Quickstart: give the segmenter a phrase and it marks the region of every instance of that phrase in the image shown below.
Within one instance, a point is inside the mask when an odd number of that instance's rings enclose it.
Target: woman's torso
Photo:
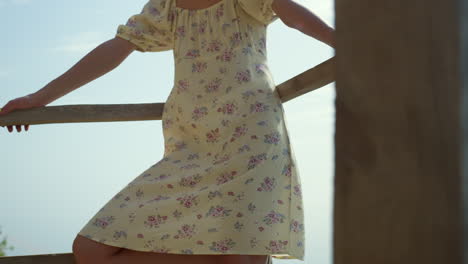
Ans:
[[[188,134],[204,128],[208,134],[213,129],[219,128],[221,134],[229,123],[236,123],[251,116],[251,108],[253,104],[263,103],[271,105],[280,103],[278,98],[274,96],[273,92],[275,85],[267,64],[266,43],[266,26],[251,18],[238,4],[238,0],[222,0],[201,9],[193,10],[177,7],[174,0],[170,0],[172,11],[174,44],[173,51],[175,66],[174,86],[166,102],[163,117],[163,127],[169,141],[176,143],[178,138],[187,138]]]

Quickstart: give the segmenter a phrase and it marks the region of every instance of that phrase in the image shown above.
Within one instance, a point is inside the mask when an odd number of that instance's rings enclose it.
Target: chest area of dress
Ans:
[[[207,57],[224,54],[228,54],[239,48],[245,48],[247,53],[249,48],[256,48],[255,46],[263,47],[265,40],[265,29],[249,23],[249,19],[245,19],[235,3],[227,1],[222,1],[207,9],[203,10],[198,10],[176,9],[175,12],[173,32],[174,46],[174,54],[175,58],[194,59],[201,57]]]

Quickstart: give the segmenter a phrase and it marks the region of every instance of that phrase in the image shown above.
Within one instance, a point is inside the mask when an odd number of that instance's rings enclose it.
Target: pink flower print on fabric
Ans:
[[[136,214],[133,212],[128,214],[129,223],[133,223],[136,217]]]
[[[234,228],[236,231],[240,231],[239,232],[243,230],[244,224],[243,224],[238,221],[234,224]]]
[[[255,248],[258,244],[258,241],[256,237],[252,237],[249,241],[250,246],[251,248]]]
[[[180,211],[176,210],[175,211],[174,210],[172,214],[173,216],[173,217],[177,219],[178,221],[181,216],[182,218],[182,213]]]
[[[198,29],[198,33],[202,34],[206,33],[207,26],[208,24],[207,20],[202,20],[199,24]]]
[[[260,74],[264,74],[267,69],[267,66],[264,64],[256,64],[255,67],[256,73]]]
[[[250,112],[264,112],[269,110],[269,106],[261,102],[257,101],[253,104],[251,104],[250,108]]]
[[[207,52],[219,52],[221,49],[223,45],[221,41],[217,40],[214,40],[209,43],[207,48],[206,49]]]
[[[218,191],[213,191],[215,192],[210,191],[208,195],[208,199],[211,200],[217,197],[222,197],[222,193]]]
[[[158,195],[156,196],[151,199],[147,201],[147,203],[151,203],[155,202],[162,201],[170,199],[170,197],[168,196]]]
[[[96,218],[93,224],[93,225],[101,228],[104,229],[115,221],[115,217],[113,216],[105,216],[107,217]]]
[[[208,211],[205,216],[220,217],[222,217],[229,216],[232,210],[231,210],[219,205],[215,206],[211,206],[211,207]]]
[[[183,141],[177,141],[176,143],[175,141],[174,148],[175,146],[175,151],[180,151],[187,148],[187,144]]]
[[[284,175],[288,177],[291,177],[291,172],[292,174],[291,168],[291,164],[288,164],[284,166],[282,171],[282,175]]]
[[[248,128],[247,128],[246,124],[244,124],[241,126],[236,127],[234,132],[230,141],[232,142],[239,138],[243,136],[248,132]]]
[[[205,91],[208,93],[218,92],[221,86],[222,81],[223,80],[219,78],[215,78],[215,79],[211,81],[206,85],[205,86]]]
[[[161,174],[159,175],[154,177],[154,181],[156,181],[156,182],[164,180],[170,177],[170,174]]]
[[[198,195],[192,195],[194,194],[187,195],[186,193],[186,195],[179,197],[175,200],[179,201],[180,204],[187,208],[190,208],[195,205],[198,205],[199,200],[198,199]]]
[[[187,91],[189,87],[189,81],[185,79],[183,80],[179,80],[177,83],[176,90],[177,94],[180,94]]]
[[[215,17],[217,21],[220,21],[222,17],[224,14],[224,4],[222,3],[216,10]]]
[[[237,173],[237,171],[233,171],[229,172],[225,172],[219,175],[216,180],[217,181],[217,185],[220,185],[226,183],[230,181],[234,178]]]
[[[223,163],[229,161],[231,157],[230,154],[225,154],[219,157],[219,155],[215,155],[215,158],[213,162],[213,165],[215,165]]]
[[[256,207],[253,203],[249,203],[248,207],[248,211],[251,213],[254,213],[256,209]]]
[[[192,72],[201,73],[205,72],[206,71],[208,66],[207,63],[208,62],[196,62],[192,64]]]
[[[224,253],[228,251],[234,247],[237,244],[230,238],[222,240],[212,242],[212,244],[210,247],[211,250],[216,252],[220,252]]]
[[[193,110],[192,115],[192,119],[196,121],[197,121],[208,114],[208,110],[207,107],[203,106],[201,107],[197,107]]]
[[[287,246],[288,242],[287,240],[271,240],[269,244],[270,245],[266,247],[267,250],[271,250],[272,253],[279,253],[285,251],[285,247]]]
[[[276,186],[276,182],[275,178],[265,177],[263,181],[257,189],[257,191],[262,192],[262,191],[271,192]]]
[[[193,163],[189,164],[187,164],[180,167],[178,168],[182,169],[189,170],[197,168],[201,167],[200,166],[200,165]]]
[[[234,52],[230,49],[225,49],[220,55],[216,56],[216,59],[221,61],[224,62],[229,62],[236,56]]]
[[[221,136],[219,130],[219,128],[215,128],[217,129],[212,130],[206,134],[206,142],[213,143],[218,142],[218,138]]]
[[[176,36],[184,38],[182,37],[185,37],[185,32],[186,34],[185,27],[186,26],[179,26],[178,28],[177,26],[176,32]]]
[[[235,79],[236,79],[238,83],[249,82],[251,79],[251,74],[250,70],[247,69],[246,71],[240,71],[236,73]]]
[[[171,128],[174,123],[173,119],[165,119],[167,120],[163,120],[162,123],[163,129],[166,130],[170,128]]]
[[[159,247],[156,245],[160,242],[159,241],[157,242],[153,239],[145,241],[144,248],[148,249],[152,252],[159,253],[167,253],[171,250],[170,249],[163,246],[164,247]]]
[[[144,197],[144,192],[140,189],[138,189],[135,194],[135,197],[138,199],[142,199],[140,198]]]
[[[194,224],[190,225],[188,224],[184,224],[186,225],[182,225],[178,231],[178,234],[173,236],[175,239],[186,238],[192,238],[193,235],[195,235],[195,229],[196,225]]]
[[[127,233],[125,231],[121,230],[122,231],[115,231],[113,237],[116,240],[118,240],[123,237],[123,238],[127,239]]]
[[[153,215],[147,216],[147,220],[144,221],[144,225],[149,228],[159,228],[159,225],[165,223],[168,217],[166,216],[162,216],[158,214],[157,216],[155,215]]]
[[[264,140],[265,143],[271,144],[278,145],[278,144],[280,140],[280,136],[279,132],[276,131],[269,134],[264,135],[265,139]]]
[[[296,185],[293,187],[294,190],[293,194],[299,196],[301,195],[301,187],[300,185]]]
[[[179,181],[179,185],[184,187],[188,187],[192,188],[194,187],[201,181],[202,177],[200,174],[196,174],[190,176],[184,177]]]
[[[231,191],[232,192],[228,192],[229,197],[230,196],[234,196],[233,202],[238,202],[244,200],[245,194],[245,192],[243,192],[237,193],[237,194]]]
[[[192,59],[200,57],[200,50],[198,49],[190,49],[186,52],[185,57],[191,59]]]
[[[266,160],[266,153],[262,153],[254,156],[251,156],[248,163],[248,168],[249,170],[254,168],[258,166],[260,164]]]
[[[231,101],[233,102],[226,103],[222,105],[222,106],[217,109],[218,112],[223,112],[221,113],[228,115],[232,115],[235,111],[239,110],[238,109],[237,105],[235,101]]]
[[[243,100],[245,100],[245,101],[249,99],[251,96],[255,96],[255,92],[254,92],[250,90],[243,92],[242,95]]]
[[[242,38],[242,33],[240,32],[234,32],[230,38],[230,43],[232,47],[235,47],[241,44]]]
[[[246,47],[242,48],[242,53],[245,55],[251,55],[253,54],[252,50],[253,52],[252,44],[249,43]]]
[[[300,223],[296,220],[292,220],[290,224],[290,231],[297,233],[303,231],[304,229],[304,225]]]
[[[274,224],[281,223],[283,223],[285,218],[285,216],[284,215],[274,211],[275,210],[271,210],[264,218],[263,221],[266,225],[271,226]]]
[[[190,154],[187,158],[187,160],[193,160],[197,159],[198,161],[199,157],[199,154],[197,153],[193,153],[195,154]]]

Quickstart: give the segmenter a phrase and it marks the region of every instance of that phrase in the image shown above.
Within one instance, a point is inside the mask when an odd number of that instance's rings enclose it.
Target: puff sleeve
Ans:
[[[272,8],[272,4],[274,0],[238,0],[239,4],[245,12],[255,19],[262,23],[262,24],[267,25],[279,18]]]
[[[143,8],[140,14],[137,14],[130,17],[125,25],[119,25],[117,30],[116,37],[124,38],[137,46],[136,50],[143,52],[151,51],[152,52],[169,50],[173,48],[173,39],[172,28],[174,17],[169,3],[165,0],[149,0]]]

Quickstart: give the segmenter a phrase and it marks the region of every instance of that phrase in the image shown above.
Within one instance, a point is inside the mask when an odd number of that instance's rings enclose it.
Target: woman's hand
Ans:
[[[34,97],[30,94],[25,96],[14,99],[10,101],[2,108],[0,108],[0,116],[7,114],[15,110],[33,108],[37,107],[44,106],[43,104],[37,102]],[[17,132],[21,132],[21,125],[23,124],[18,124],[16,125],[15,125]],[[10,134],[13,130],[13,125],[9,125],[7,127]],[[23,123],[25,131],[28,131],[29,127],[29,124],[24,124]]]

